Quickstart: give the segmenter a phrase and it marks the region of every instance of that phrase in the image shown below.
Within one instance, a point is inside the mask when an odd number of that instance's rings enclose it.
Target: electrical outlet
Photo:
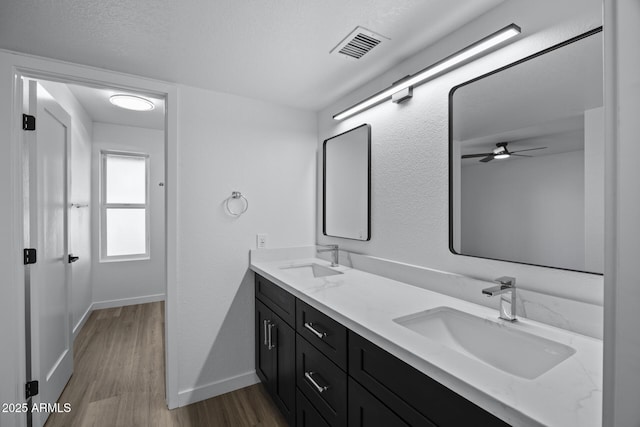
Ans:
[[[256,239],[256,243],[257,249],[265,249],[267,246],[267,234],[257,234]]]

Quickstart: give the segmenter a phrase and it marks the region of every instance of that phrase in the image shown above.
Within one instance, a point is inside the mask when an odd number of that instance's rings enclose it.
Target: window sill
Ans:
[[[116,257],[102,258],[98,261],[101,263],[128,262],[131,261],[150,261],[150,256],[148,255],[144,255],[142,256],[121,257]]]

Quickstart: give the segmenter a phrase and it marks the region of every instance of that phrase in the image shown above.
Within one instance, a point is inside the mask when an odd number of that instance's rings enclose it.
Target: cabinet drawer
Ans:
[[[302,393],[298,389],[297,394],[297,399],[296,404],[297,408],[296,423],[296,427],[330,427],[330,426]]]
[[[410,408],[428,419],[434,424],[443,427],[473,426],[478,427],[508,427],[509,425],[397,358],[361,337],[353,332],[349,332],[349,374],[381,401],[385,402],[393,411],[399,414],[403,412],[402,404],[406,403]]]
[[[269,308],[282,318],[286,323],[295,328],[295,297],[283,289],[256,273],[255,280],[255,296],[259,299]]]
[[[312,344],[341,368],[346,371],[347,367],[347,330],[344,326],[302,301],[298,300],[296,307],[296,331]]]
[[[299,389],[331,426],[345,426],[347,417],[347,374],[302,337],[297,334],[296,345],[296,383]]]
[[[420,426],[431,427],[437,427],[426,420],[419,424],[414,422],[409,424],[351,378],[349,378],[348,389],[348,426],[373,427],[387,427],[391,426],[398,427],[416,427]]]

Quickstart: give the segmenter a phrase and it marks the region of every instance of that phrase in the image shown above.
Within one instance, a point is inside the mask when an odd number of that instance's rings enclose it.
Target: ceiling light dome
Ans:
[[[122,94],[118,94],[110,97],[110,102],[114,105],[118,107],[130,110],[139,111],[150,111],[154,109],[155,105],[149,100],[138,96]]]

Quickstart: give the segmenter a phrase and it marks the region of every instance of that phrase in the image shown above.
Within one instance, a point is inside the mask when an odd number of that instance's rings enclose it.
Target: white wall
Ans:
[[[461,253],[491,258],[502,259],[581,270],[585,270],[584,185],[584,150],[525,158],[516,158],[485,163],[477,162],[462,167],[461,204]]]
[[[344,249],[374,256],[466,275],[487,281],[503,275],[515,276],[521,288],[595,304],[602,304],[603,289],[601,276],[453,255],[449,250],[448,173],[448,113],[449,91],[454,86],[601,25],[601,2],[596,0],[538,1],[512,0],[502,4],[486,14],[320,112],[318,144],[327,138],[363,123],[372,124],[372,237],[370,243],[323,237],[319,220],[317,230],[319,243],[337,243]],[[507,46],[414,89],[413,98],[404,104],[384,103],[341,122],[332,119],[332,115],[386,87],[403,76],[413,73],[445,57],[511,22],[521,25],[523,32],[519,38]],[[318,218],[321,219],[321,198],[318,198]],[[317,194],[322,195],[321,179]]]
[[[636,43],[640,36],[640,3],[636,0],[611,0],[605,2],[605,76],[609,76],[605,88],[606,138],[606,222],[605,299],[604,382],[603,427],[640,427],[640,406],[638,402],[640,391],[640,283],[638,276],[640,248],[640,192],[638,188],[640,181],[639,157],[640,111],[640,51]]]
[[[180,403],[183,404],[256,382],[254,373],[253,274],[248,271],[248,248],[255,248],[256,233],[268,233],[268,247],[282,247],[314,244],[316,153],[317,124],[314,114],[231,95],[182,86],[179,90],[179,111],[180,119],[178,156],[179,162],[178,189],[178,263],[179,377]],[[249,200],[249,210],[238,219],[227,215],[223,206],[224,200],[237,190]]]
[[[584,117],[585,137],[584,141],[585,155],[584,181],[585,185],[584,218],[585,242],[585,270],[603,272],[604,267],[605,201],[605,159],[605,140],[604,117],[604,107],[586,111]]]
[[[71,298],[72,320],[74,336],[78,333],[92,302],[91,271],[92,260],[91,245],[91,220],[89,207],[91,196],[91,147],[93,122],[87,113],[65,84],[40,80],[41,84],[67,112],[71,117],[71,166],[70,170],[71,178],[71,185],[69,203],[87,205],[87,207],[69,209],[69,252],[79,257],[78,261],[71,265]]]
[[[164,132],[160,130],[95,122],[93,126],[93,150],[92,159],[93,183],[92,187],[93,245],[94,255],[92,273],[94,308],[140,303],[164,298],[166,285],[165,260],[165,234],[164,187],[158,184],[164,182]],[[145,260],[112,261],[102,262],[100,258],[100,154],[101,150],[116,150],[148,154],[150,171],[149,193],[150,213],[150,258]]]

